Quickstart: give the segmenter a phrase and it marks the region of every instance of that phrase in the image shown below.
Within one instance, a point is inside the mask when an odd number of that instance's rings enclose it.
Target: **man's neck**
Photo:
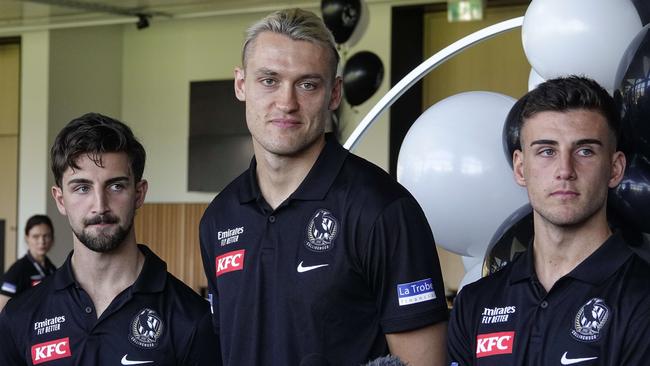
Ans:
[[[535,213],[534,224],[534,257],[535,269],[538,279],[548,292],[558,280],[570,272],[600,247],[611,234],[605,215],[599,215],[592,218],[583,224],[573,227],[562,227],[554,225],[543,219]]]
[[[255,153],[257,164],[256,174],[259,186],[263,197],[274,210],[291,195],[298,188],[314,165],[325,145],[325,140],[321,139],[298,154],[291,156],[283,156],[270,153],[257,148]]]
[[[133,229],[122,244],[115,250],[108,253],[97,253],[87,248],[74,237],[74,253],[71,260],[73,272],[78,283],[88,294],[93,302],[98,319],[116,296],[134,283],[141,272],[144,262],[144,256],[137,247]]]

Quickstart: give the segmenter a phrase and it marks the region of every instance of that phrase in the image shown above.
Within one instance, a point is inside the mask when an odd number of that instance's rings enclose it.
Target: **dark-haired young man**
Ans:
[[[145,246],[137,244],[133,224],[135,212],[144,202],[148,184],[142,178],[145,162],[145,150],[125,124],[100,114],[87,114],[70,122],[58,135],[51,149],[52,169],[56,184],[51,191],[61,214],[67,216],[73,233],[73,251],[60,269],[41,284],[9,302],[0,317],[0,365],[165,365],[217,365],[218,358],[212,348],[216,339],[211,329],[207,302],[166,271],[166,264]]]
[[[514,176],[518,184],[527,188],[534,219],[534,240],[529,250],[498,272],[463,288],[455,303],[449,327],[449,357],[452,365],[460,366],[477,365],[566,365],[589,366],[648,365],[650,353],[650,266],[628,248],[620,233],[610,230],[606,215],[607,189],[616,187],[622,179],[626,162],[624,154],[617,150],[618,115],[612,98],[593,80],[574,76],[546,81],[521,99],[518,134],[520,145],[513,155]]]
[[[331,365],[357,365],[391,352],[412,366],[431,366],[444,364],[447,311],[441,274],[432,234],[423,212],[413,197],[384,171],[344,149],[333,136],[325,134],[326,124],[341,98],[341,78],[336,75],[338,55],[332,35],[317,15],[300,9],[289,9],[272,13],[249,28],[243,48],[243,66],[235,70],[235,95],[246,104],[246,122],[253,138],[254,158],[249,169],[224,189],[206,210],[201,222],[201,246],[204,266],[213,302],[215,328],[220,337],[224,363],[228,365],[297,365],[326,360]]]

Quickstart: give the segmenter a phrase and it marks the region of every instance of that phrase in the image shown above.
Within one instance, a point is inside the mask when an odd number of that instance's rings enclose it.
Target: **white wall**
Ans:
[[[47,134],[49,118],[48,114],[49,92],[49,32],[43,31],[23,34],[21,42],[21,93],[19,153],[18,201],[17,256],[22,257],[26,252],[22,232],[28,218],[35,213],[44,214],[47,210],[47,157],[49,145],[47,138]]]

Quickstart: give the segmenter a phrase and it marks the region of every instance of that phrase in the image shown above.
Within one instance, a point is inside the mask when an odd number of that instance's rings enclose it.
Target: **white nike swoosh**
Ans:
[[[301,261],[298,266],[297,268],[297,272],[301,273],[309,271],[315,269],[323,267],[330,265],[328,264],[324,264],[309,266],[303,266],[303,262]]]
[[[128,354],[125,354],[121,360],[121,364],[124,365],[136,365],[153,363],[155,361],[138,361],[128,360],[127,358]]]
[[[561,360],[561,364],[564,365],[569,365],[587,361],[597,359],[598,357],[577,358],[567,358],[567,353],[569,352],[565,352],[562,356]]]

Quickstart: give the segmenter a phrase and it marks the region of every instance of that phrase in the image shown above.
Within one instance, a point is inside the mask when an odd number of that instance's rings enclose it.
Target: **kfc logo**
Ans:
[[[62,358],[71,357],[69,338],[66,338],[55,340],[48,342],[42,343],[32,346],[31,350],[32,362],[34,365]]]
[[[226,273],[243,269],[244,261],[245,250],[243,248],[242,250],[232,251],[217,257],[216,260],[216,275],[217,277],[225,273]]]
[[[503,332],[484,334],[479,334],[477,337],[477,342],[476,357],[478,358],[495,355],[504,354],[511,354],[513,350],[513,347],[515,332],[511,331],[512,332]]]

